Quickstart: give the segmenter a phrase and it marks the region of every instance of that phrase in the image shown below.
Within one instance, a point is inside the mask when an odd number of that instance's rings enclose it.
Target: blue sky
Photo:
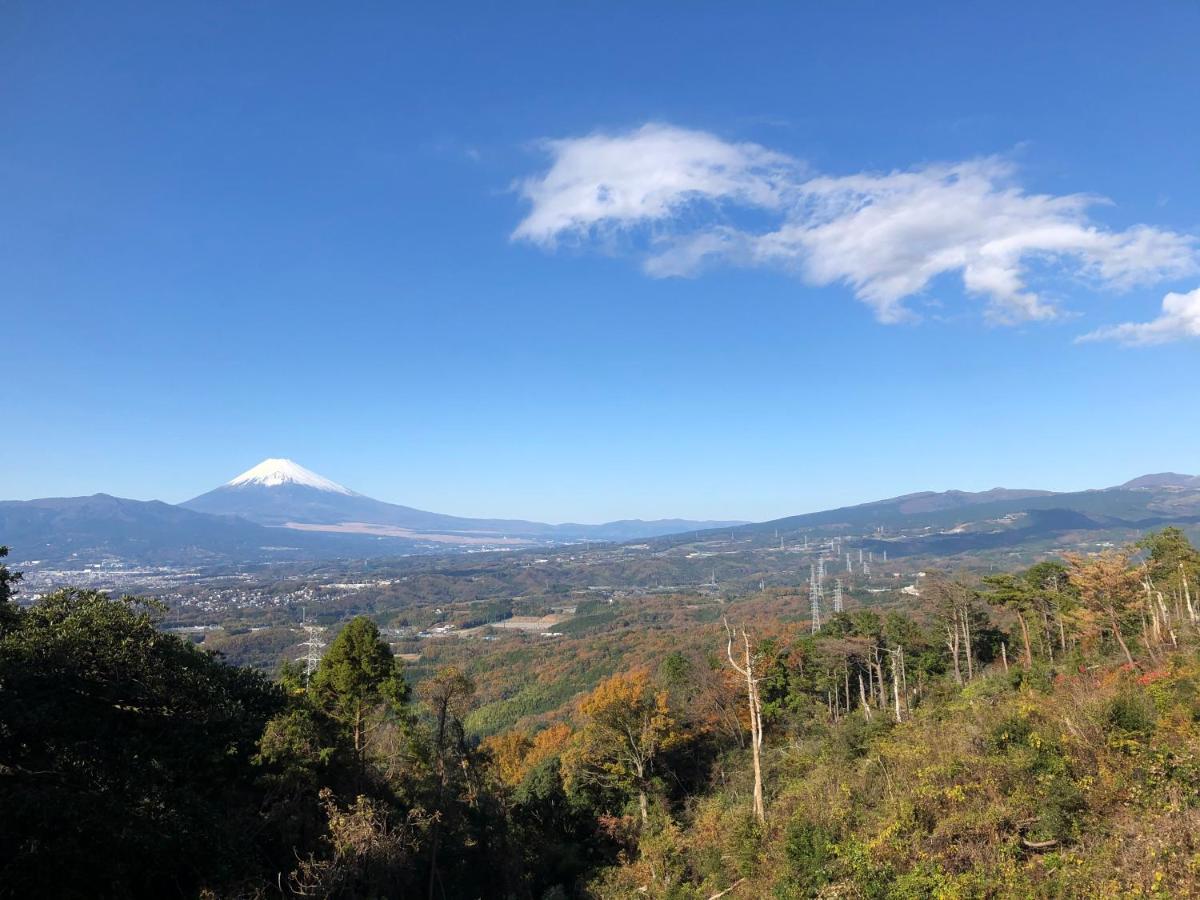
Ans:
[[[182,501],[271,456],[285,456],[368,495],[442,512],[581,521],[664,516],[766,518],[924,489],[1106,486],[1149,471],[1199,471],[1200,284],[1195,239],[1200,233],[1200,79],[1193,59],[1200,15],[1195,4],[1052,4],[723,4],[636,4],[340,5],[268,2],[251,4],[6,4],[0,15],[0,295],[7,436],[0,444],[0,496],[14,499],[94,493]]]

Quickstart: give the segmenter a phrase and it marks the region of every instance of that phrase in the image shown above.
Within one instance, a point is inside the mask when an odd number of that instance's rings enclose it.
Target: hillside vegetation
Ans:
[[[287,665],[274,682],[158,630],[155,603],[68,589],[20,607],[15,574],[0,568],[0,893],[6,896],[410,897],[911,898],[1199,896],[1200,888],[1200,557],[1178,530],[1166,529],[1123,551],[1067,558],[977,580],[931,573],[909,609],[851,608],[815,633],[800,617],[763,614],[764,603],[729,602],[674,629],[634,628],[599,634],[576,659],[554,660],[549,649],[513,685],[505,671],[441,663],[410,679],[370,618],[356,617],[342,628],[311,675]]]

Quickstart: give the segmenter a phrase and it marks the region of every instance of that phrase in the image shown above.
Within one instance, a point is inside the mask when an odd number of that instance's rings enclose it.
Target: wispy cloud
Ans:
[[[1112,340],[1132,346],[1160,344],[1190,338],[1200,338],[1200,288],[1185,293],[1168,292],[1163,299],[1161,315],[1146,323],[1125,323],[1096,330],[1079,338],[1080,342]]]
[[[1031,266],[1118,289],[1196,272],[1196,244],[1193,237],[1145,225],[1111,231],[1090,220],[1088,209],[1106,201],[1096,196],[1030,194],[1018,183],[1015,168],[1002,158],[985,158],[891,172],[831,176],[812,173],[801,161],[754,143],[731,143],[709,133],[650,123],[622,134],[595,134],[546,142],[550,167],[516,186],[531,208],[512,236],[551,249],[564,242],[612,244],[619,237],[642,258],[645,271],[655,277],[694,275],[708,263],[784,267],[815,286],[843,282],[886,323],[911,317],[906,301],[926,290],[936,277],[957,272],[967,293],[986,298],[989,318],[1003,322],[1049,319],[1058,313],[1054,305],[1029,286]]]

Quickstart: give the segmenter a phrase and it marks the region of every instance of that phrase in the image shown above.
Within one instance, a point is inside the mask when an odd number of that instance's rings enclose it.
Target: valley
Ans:
[[[348,652],[347,635],[361,633],[414,701],[371,700],[372,726],[380,735],[351,753],[354,738],[311,735],[271,763],[304,769],[331,752],[359,761],[331,778],[349,777],[362,764],[382,790],[429,791],[433,782],[416,758],[438,746],[436,698],[449,695],[463,772],[476,772],[456,788],[458,800],[435,800],[461,831],[450,852],[470,859],[480,839],[472,835],[470,798],[483,790],[504,828],[526,828],[518,797],[538,784],[553,804],[576,804],[581,812],[538,833],[538,845],[592,858],[536,876],[548,889],[571,882],[582,897],[622,897],[659,878],[656,842],[670,838],[687,868],[671,876],[684,896],[706,896],[753,883],[807,897],[805,885],[835,881],[860,888],[890,871],[923,886],[914,854],[933,854],[938,879],[957,871],[953,854],[938,853],[934,836],[921,847],[873,857],[870,869],[789,855],[795,829],[850,853],[858,834],[848,822],[892,828],[890,807],[877,805],[881,783],[863,775],[847,820],[830,821],[823,813],[796,810],[793,792],[818,790],[825,759],[871,753],[915,779],[890,731],[918,736],[925,755],[935,753],[937,716],[954,716],[956,761],[979,730],[1015,727],[961,713],[963,698],[985,690],[1007,709],[1033,689],[1024,679],[1061,679],[1083,660],[1110,667],[1124,630],[1133,642],[1139,609],[1146,665],[1187,667],[1200,616],[1185,601],[1200,565],[1196,509],[1200,500],[1194,478],[1158,475],[1108,489],[1074,493],[1005,490],[926,493],[754,523],[692,529],[619,541],[467,538],[373,547],[375,553],[352,555],[355,545],[293,547],[287,555],[259,552],[194,554],[172,563],[141,562],[144,549],[125,555],[140,507],[100,502],[101,514],[118,510],[126,538],[103,549],[69,544],[85,531],[72,513],[66,553],[19,560],[18,622],[36,623],[63,603],[110,616],[124,594],[153,598],[140,626],[245,677],[287,687],[292,711],[266,724],[262,747],[311,716],[333,729],[340,714],[317,687]],[[987,854],[1027,841],[1083,848],[1074,822],[1111,815],[1095,800],[1086,813],[1063,813],[1049,788],[1015,807],[1022,822],[1047,824],[997,827],[1003,836],[984,844]],[[159,506],[150,511],[162,521],[214,520],[252,542],[256,530],[324,541],[399,525],[300,524],[302,529]],[[601,722],[641,709],[638,728],[663,729],[657,774],[639,776],[624,755],[599,739]],[[732,628],[742,628],[747,664],[764,668],[764,724],[748,723],[737,682]],[[1114,632],[1079,605],[1094,570],[1121,581],[1125,605]],[[757,820],[747,814],[748,756],[756,727],[768,732],[767,795]],[[1102,567],[1151,565],[1171,594],[1159,608],[1139,601],[1131,569],[1126,575]],[[727,856],[752,846],[754,860],[734,865],[706,861],[703,835],[712,832]],[[456,894],[478,890],[469,875],[444,874]],[[1125,703],[1127,688],[1103,687],[1096,704]],[[1028,884],[1047,884],[1047,874],[1028,864],[1019,871]],[[263,490],[284,490],[283,500],[269,499],[275,511],[292,503],[285,478]],[[1066,699],[1035,700],[1053,723]],[[84,631],[88,640],[107,641],[110,627]],[[43,522],[41,536],[54,543],[54,521]],[[945,775],[948,791],[973,782]],[[112,528],[103,514],[89,527]],[[416,752],[391,742],[417,741]]]
[[[231,661],[275,673],[283,662],[304,657],[305,622],[331,634],[356,614],[377,621],[394,651],[406,659],[415,683],[451,662],[486,678],[475,719],[496,728],[528,727],[562,715],[574,696],[624,661],[650,659],[657,645],[647,637],[657,633],[664,642],[694,641],[725,614],[760,616],[796,623],[808,620],[810,576],[819,562],[824,566],[825,614],[829,616],[835,582],[840,582],[846,609],[906,609],[918,601],[921,572],[947,570],[983,575],[1029,565],[1070,552],[1096,553],[1138,538],[1143,520],[1120,520],[1099,510],[1147,516],[1156,505],[1172,503],[1190,512],[1191,493],[1138,493],[1137,488],[1075,495],[1015,491],[1016,496],[923,495],[763,523],[615,544],[554,546],[471,552],[196,567],[124,566],[116,559],[72,570],[23,561],[28,600],[67,584],[156,597],[168,605],[163,625]],[[555,658],[586,658],[598,644],[609,662],[530,700],[525,680]],[[1065,502],[1088,512],[1037,508]],[[1200,534],[1188,516],[1185,530]]]

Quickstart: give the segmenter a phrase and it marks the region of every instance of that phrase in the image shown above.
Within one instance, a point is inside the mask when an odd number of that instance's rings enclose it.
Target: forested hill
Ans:
[[[353,618],[333,637],[313,672],[287,664],[276,679],[233,666],[154,626],[161,609],[153,602],[67,589],[21,605],[17,574],[0,565],[0,893],[12,897],[224,897],[669,898],[1196,897],[1200,806],[1200,556],[1175,529],[1165,529],[1126,549],[1066,557],[979,579],[930,572],[909,609],[849,608],[822,624],[780,620],[751,595],[723,602],[724,621],[697,622],[668,649],[654,642],[571,699],[554,718],[480,738],[469,723],[478,687],[463,670],[446,665],[415,682],[369,618]]]
[[[862,546],[896,557],[914,555],[946,556],[1069,541],[1079,535],[1119,538],[1174,524],[1195,531],[1200,524],[1200,477],[1170,473],[1142,476],[1112,488],[1069,492],[996,488],[980,492],[951,491],[937,492],[926,491],[863,504],[791,516],[725,529],[675,535],[658,540],[661,545],[688,543],[706,535],[728,535],[765,544],[804,535],[816,539],[838,536],[854,537]]]

